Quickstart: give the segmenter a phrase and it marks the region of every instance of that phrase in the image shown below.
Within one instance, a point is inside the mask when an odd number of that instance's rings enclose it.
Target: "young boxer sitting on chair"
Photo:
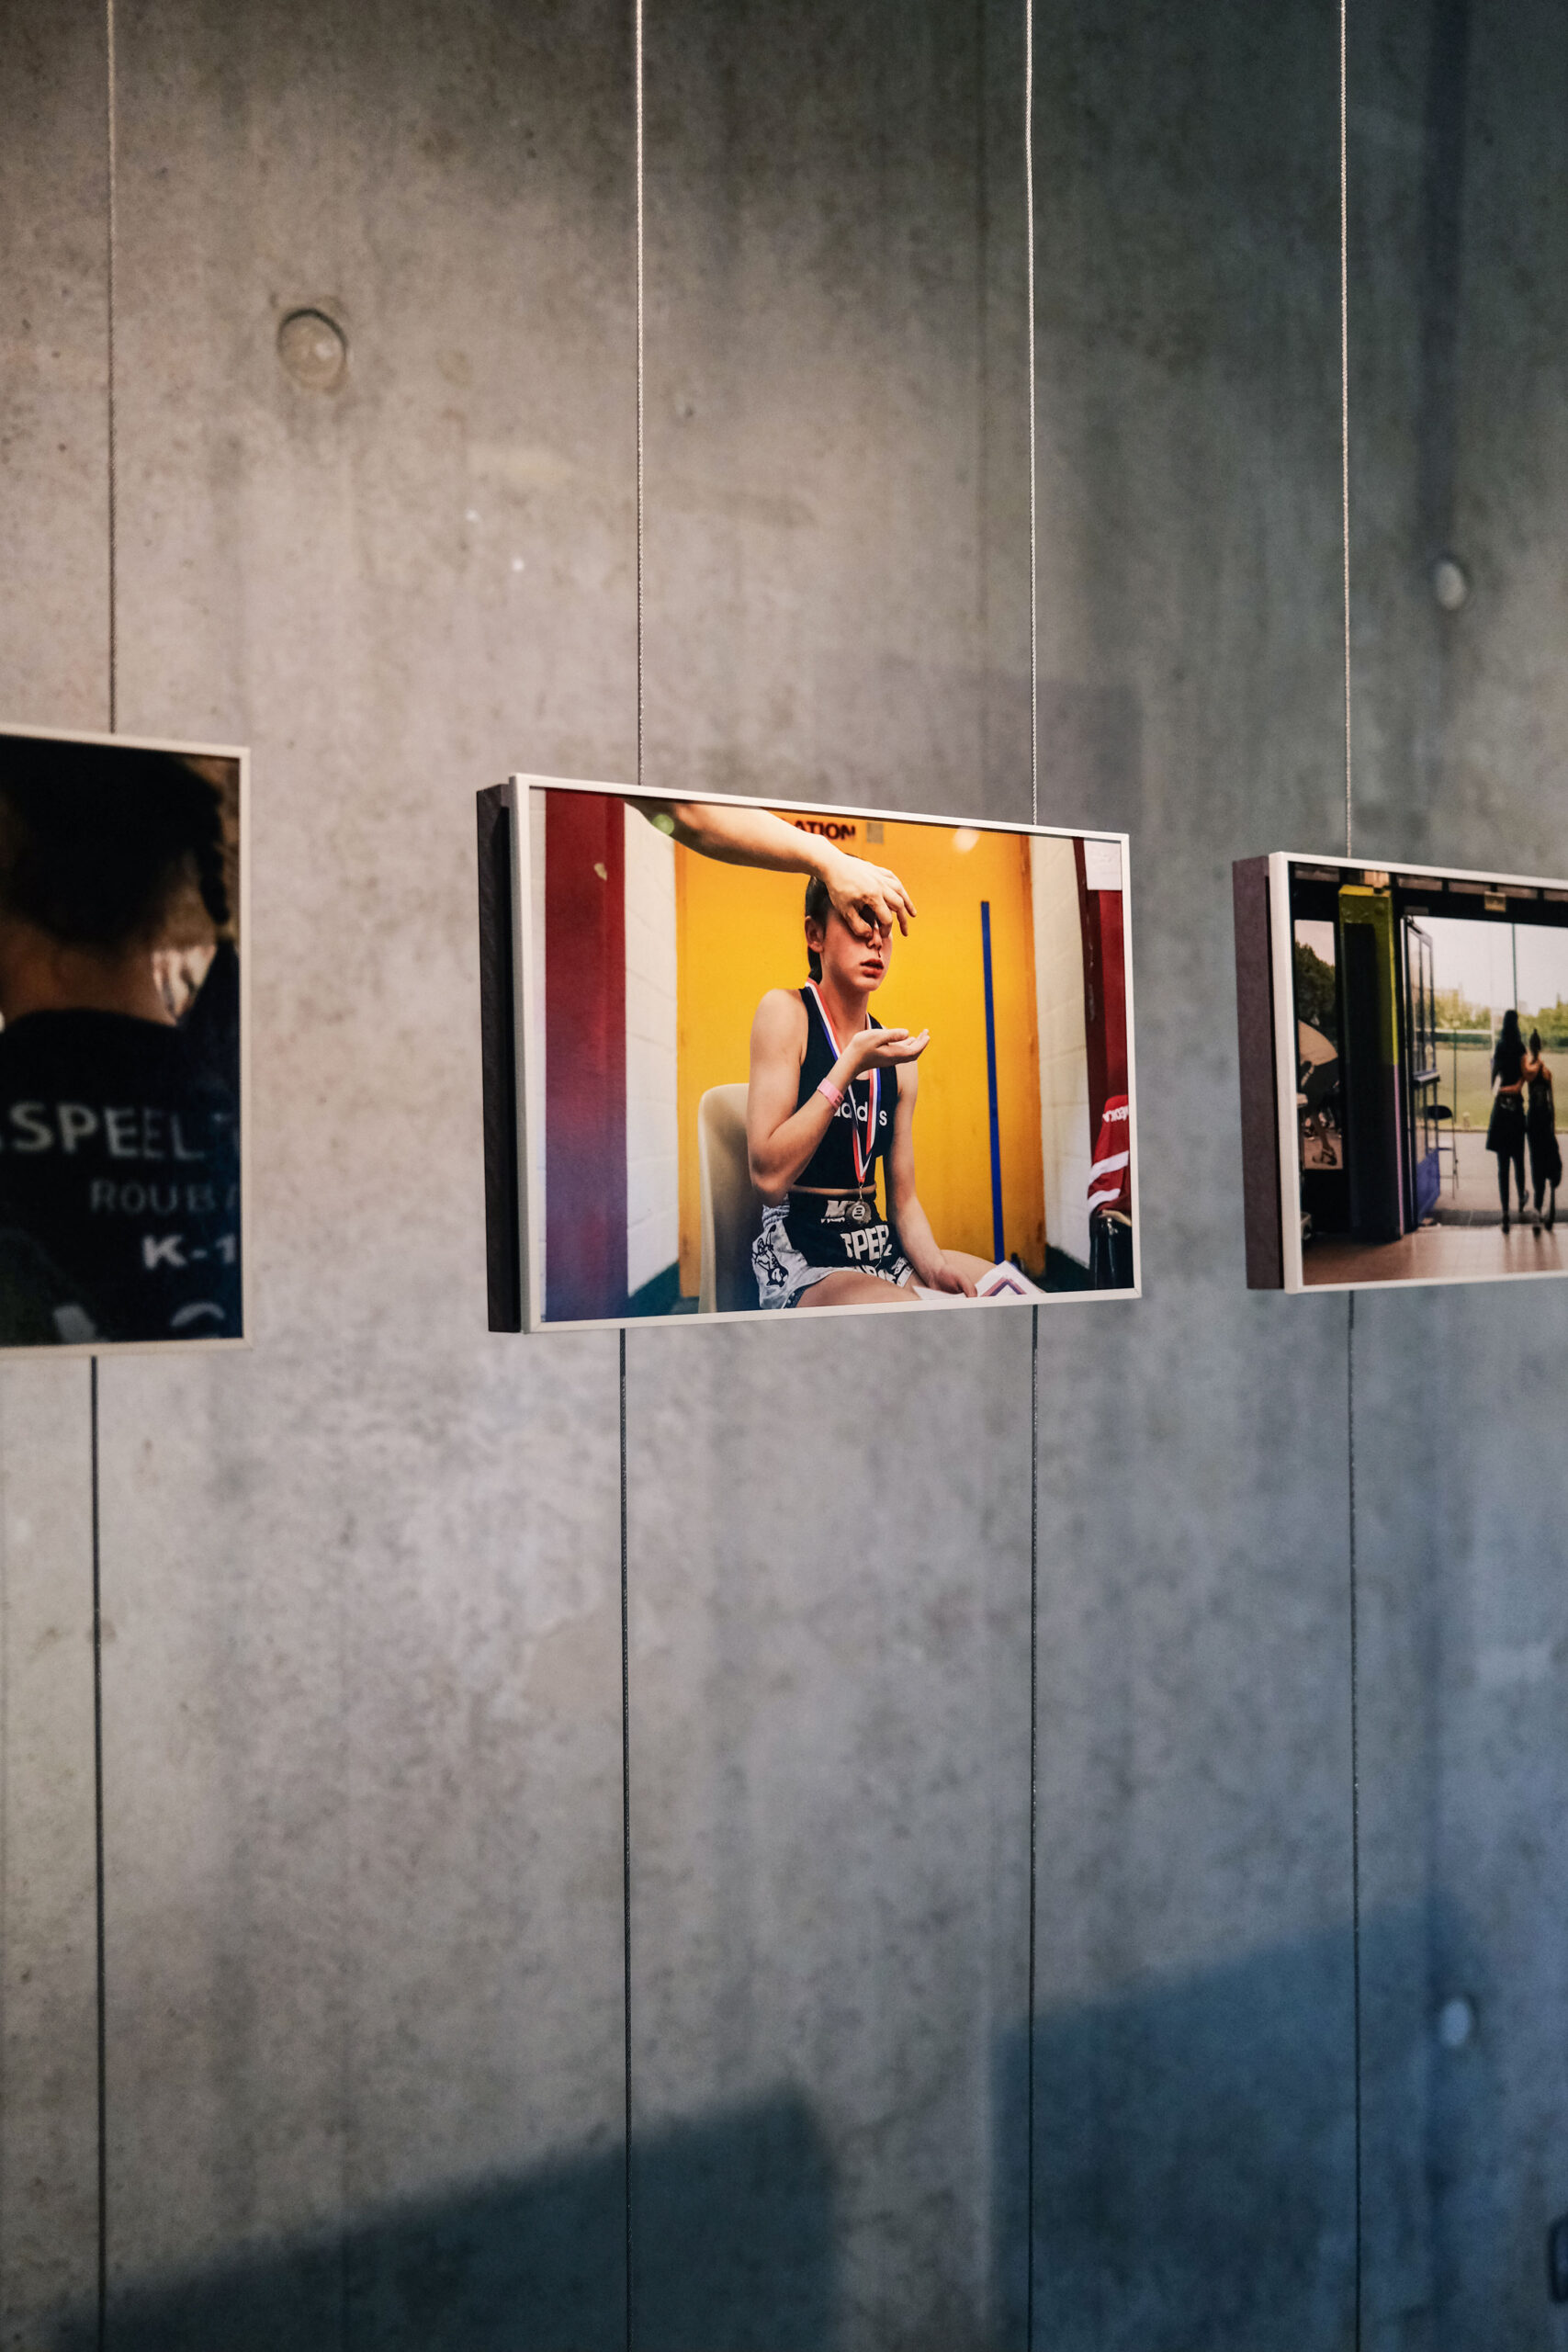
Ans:
[[[886,977],[891,958],[891,924],[868,925],[869,936],[857,936],[832,903],[821,878],[813,876],[806,893],[805,930],[811,979],[799,989],[773,989],[762,999],[752,1024],[747,1124],[750,1176],[764,1203],[763,1225],[752,1251],[761,1306],[920,1305],[911,1284],[971,1296],[987,1261],[938,1247],[916,1190],[912,1128],[918,1096],[917,1065],[930,1035],[884,1027],[869,1013],[869,1000]],[[874,1171],[883,1159],[888,1216],[878,1211]]]

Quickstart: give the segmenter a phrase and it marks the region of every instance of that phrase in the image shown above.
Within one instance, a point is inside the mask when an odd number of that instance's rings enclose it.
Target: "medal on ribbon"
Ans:
[[[868,1090],[868,1116],[863,1146],[859,1120],[855,1115],[855,1087],[859,1080],[852,1080],[848,1091],[851,1117],[852,1156],[857,1184],[863,1187],[874,1182],[874,1160],[880,1106],[880,1070],[874,1067],[866,1074]],[[830,1018],[815,983],[807,983],[836,1059],[842,1054]],[[872,1204],[861,1199],[850,1211],[855,1223],[872,1223],[875,1213]]]

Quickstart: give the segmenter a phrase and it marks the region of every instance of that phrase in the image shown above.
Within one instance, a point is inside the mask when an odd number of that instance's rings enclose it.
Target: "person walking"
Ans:
[[[1539,1029],[1532,1029],[1523,1067],[1527,1095],[1526,1125],[1534,1202],[1539,1218],[1549,1191],[1551,1202],[1542,1222],[1549,1231],[1555,1222],[1555,1191],[1562,1179],[1562,1159],[1556,1134],[1554,1091],[1551,1069],[1543,1056]]]
[[[1523,1090],[1526,1053],[1516,1008],[1506,1009],[1490,1068],[1495,1091],[1486,1138],[1486,1148],[1496,1155],[1503,1232],[1510,1230],[1509,1167],[1516,1170],[1520,1216],[1524,1215],[1528,1200],[1525,1171],[1526,1117]]]

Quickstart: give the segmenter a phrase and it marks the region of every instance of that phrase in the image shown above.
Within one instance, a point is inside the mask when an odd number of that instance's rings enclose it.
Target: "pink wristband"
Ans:
[[[827,1099],[835,1111],[843,1104],[844,1095],[842,1090],[836,1086],[829,1078],[824,1078],[815,1091]]]

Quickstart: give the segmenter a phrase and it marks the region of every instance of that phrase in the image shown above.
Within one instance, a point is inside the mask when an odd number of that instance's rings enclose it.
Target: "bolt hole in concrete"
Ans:
[[[1461,564],[1452,556],[1443,555],[1433,564],[1431,574],[1432,594],[1439,608],[1450,613],[1459,611],[1468,600],[1470,586],[1467,573]]]
[[[348,356],[346,337],[333,320],[316,309],[299,309],[286,315],[279,327],[276,341],[279,358],[285,369],[298,384],[309,390],[329,392],[336,390],[345,375]]]
[[[1456,2052],[1467,2047],[1472,2037],[1477,2024],[1474,2005],[1467,1998],[1459,1995],[1443,2003],[1438,2016],[1437,2031],[1439,2043],[1446,2051]]]

